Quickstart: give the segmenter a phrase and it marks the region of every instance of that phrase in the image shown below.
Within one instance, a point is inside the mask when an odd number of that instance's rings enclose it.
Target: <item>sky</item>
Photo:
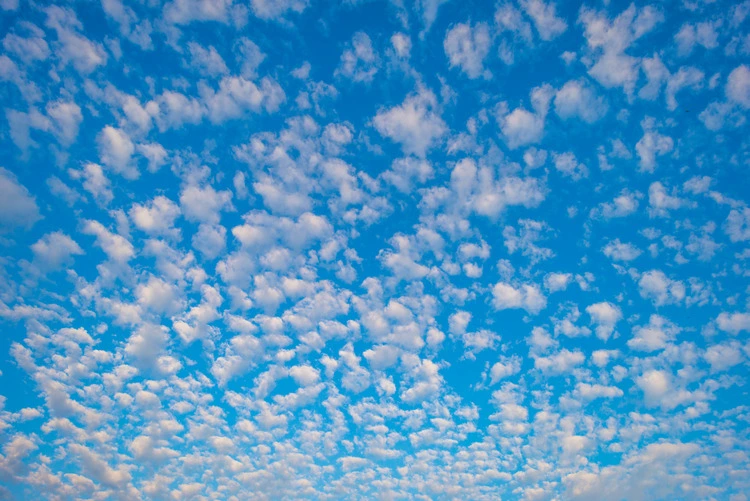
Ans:
[[[437,0],[74,0],[68,1],[0,0],[0,500],[374,500],[748,500],[750,496],[750,138],[750,1],[690,0],[649,3]]]

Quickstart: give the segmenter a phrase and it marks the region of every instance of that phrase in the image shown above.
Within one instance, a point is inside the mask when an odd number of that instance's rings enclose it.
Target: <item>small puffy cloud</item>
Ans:
[[[599,384],[589,384],[580,382],[576,385],[575,394],[580,398],[586,402],[601,398],[617,398],[621,397],[625,394],[620,388],[613,386],[607,386]]]
[[[250,112],[257,113],[265,112],[270,113],[276,112],[286,100],[286,96],[280,85],[273,79],[265,77],[257,84],[242,77],[232,76],[226,76],[220,81],[218,90],[206,90],[203,96],[208,119],[215,124],[223,123],[229,120],[239,119],[245,116]],[[179,104],[174,108],[169,104],[169,112],[177,126],[183,121],[198,123],[202,116],[203,110],[198,103],[183,97],[177,101],[185,101],[186,107],[184,108]]]
[[[188,45],[188,49],[190,56],[189,66],[203,75],[208,76],[218,76],[228,73],[228,68],[224,60],[218,52],[213,46],[205,47],[191,41]]]
[[[164,6],[163,13],[163,17],[167,22],[179,25],[183,25],[191,23],[195,21],[208,21],[227,22],[229,18],[232,4],[232,0],[222,0],[218,1],[210,0],[173,0]]]
[[[646,172],[653,172],[657,165],[657,157],[665,155],[673,150],[674,144],[672,138],[661,134],[652,130],[646,130],[643,136],[636,144],[636,152],[639,158],[639,162],[640,170]]]
[[[567,30],[567,23],[561,18],[556,16],[556,6],[554,2],[545,3],[543,0],[521,0],[520,4],[522,8],[532,20],[542,40],[549,41],[559,36]]]
[[[708,347],[703,355],[705,360],[711,365],[711,372],[723,372],[741,363],[744,359],[741,347],[738,342],[729,342],[731,343],[718,344]]]
[[[379,69],[380,61],[379,57],[373,47],[370,37],[365,32],[358,32],[353,35],[352,41],[342,54],[339,66],[336,71],[336,75],[339,75],[355,82],[363,82],[367,83],[371,82]]]
[[[675,339],[676,335],[680,332],[680,328],[663,317],[655,314],[650,316],[649,324],[642,326],[635,327],[633,330],[633,337],[627,343],[629,348],[636,351],[651,352],[666,348],[668,344]]]
[[[630,243],[622,243],[619,239],[615,239],[607,244],[602,250],[605,255],[614,261],[630,262],[638,258],[642,253],[642,251]]]
[[[672,378],[671,374],[663,370],[648,370],[636,379],[636,384],[643,392],[647,405],[656,406],[663,404],[665,399],[672,390]]]
[[[625,188],[618,196],[614,198],[612,202],[603,202],[592,212],[592,216],[600,216],[606,219],[625,217],[634,213],[637,209],[639,205],[638,199],[642,196],[640,193],[632,193]]]
[[[551,86],[546,85],[532,90],[531,97],[534,113],[520,106],[507,114],[501,107],[497,118],[503,135],[509,148],[513,149],[530,144],[538,143],[542,138],[544,132],[545,120],[553,93]]]
[[[496,362],[490,369],[490,385],[494,385],[501,380],[516,374],[521,371],[521,359],[516,356],[511,357],[502,357],[501,361]]]
[[[30,247],[34,255],[34,263],[40,270],[45,272],[59,269],[64,266],[69,265],[72,261],[73,256],[85,254],[81,248],[72,238],[60,231],[57,231],[46,234]]]
[[[562,291],[566,290],[571,281],[572,281],[573,275],[569,273],[550,273],[545,276],[544,281],[544,285],[547,290],[551,292],[555,292]]]
[[[750,208],[746,207],[742,209],[735,209],[731,210],[724,224],[724,230],[732,242],[742,242],[750,240]]]
[[[110,260],[119,263],[125,263],[135,255],[134,247],[127,239],[120,235],[111,232],[104,227],[100,222],[92,220],[86,220],[81,231],[85,234],[96,236],[97,245],[103,250]]]
[[[218,223],[220,219],[220,213],[224,210],[231,209],[232,192],[227,190],[221,191],[216,191],[212,186],[208,185],[201,187],[193,185],[189,185],[183,189],[180,195],[180,204],[183,213],[188,220],[206,223]]]
[[[492,304],[497,310],[512,309],[523,309],[532,314],[537,314],[546,307],[547,301],[545,297],[535,285],[531,285],[525,284],[517,288],[508,283],[500,282],[493,287],[492,291],[493,297]]]
[[[138,169],[133,163],[132,158],[135,151],[135,146],[128,135],[122,130],[110,126],[106,126],[97,137],[98,148],[101,162],[106,166],[127,179],[136,179],[139,175]]]
[[[0,233],[11,231],[18,228],[30,228],[41,218],[38,207],[35,200],[24,186],[19,183],[15,175],[4,168],[0,167]]]
[[[565,176],[577,181],[588,176],[588,168],[583,164],[578,162],[575,156],[572,152],[568,152],[564,153],[553,153],[554,164],[556,169]]]
[[[402,104],[389,109],[380,110],[374,118],[373,123],[380,134],[400,144],[405,153],[424,157],[431,148],[437,145],[441,137],[445,134],[447,127],[437,111],[437,101],[433,93],[424,88],[420,88],[417,93],[409,95]]]
[[[601,302],[590,305],[586,308],[586,312],[590,315],[592,323],[596,325],[596,336],[605,341],[613,334],[615,326],[622,318],[622,313],[619,307],[609,302]]]
[[[431,27],[437,17],[440,7],[450,0],[417,0],[415,3],[418,11],[421,15],[424,26],[424,28],[421,35],[423,36]]]
[[[105,206],[113,201],[114,195],[111,189],[111,184],[100,165],[92,163],[86,163],[81,171],[74,171],[72,177],[77,178],[83,178],[83,188],[92,195],[95,201],[99,204]]]
[[[662,13],[649,5],[639,9],[633,4],[612,19],[606,11],[598,11],[585,7],[579,11],[579,21],[584,27],[584,35],[588,47],[595,56],[588,70],[590,75],[607,88],[621,87],[628,96],[632,95],[639,75],[639,59],[630,55],[625,52],[632,43],[655,28],[664,18]]]
[[[294,379],[297,384],[301,386],[308,386],[316,384],[320,379],[320,371],[309,365],[300,365],[292,367],[289,371],[290,376]]]
[[[535,358],[534,363],[535,368],[540,370],[543,374],[556,375],[568,374],[574,369],[585,361],[585,355],[579,351],[571,351],[567,349],[562,350],[546,357],[539,357]]]
[[[266,20],[279,20],[289,13],[294,13],[298,14],[303,12],[309,4],[309,0],[251,0],[250,4],[253,12],[258,18]]]
[[[409,57],[411,52],[412,46],[412,42],[408,35],[398,32],[392,35],[390,40],[394,51],[399,58],[405,59]]]
[[[203,223],[199,225],[198,231],[194,235],[191,242],[194,249],[198,250],[205,258],[210,260],[218,257],[224,250],[226,246],[226,228],[220,225]]]
[[[336,71],[336,76],[342,76],[354,82],[363,82],[368,83],[372,81],[380,66],[380,59],[372,45],[372,41],[366,33],[359,31],[352,37],[351,42],[341,55],[341,60]]]
[[[564,85],[561,89],[556,92],[554,102],[556,112],[561,118],[566,119],[576,117],[588,123],[593,123],[604,117],[608,109],[608,106],[604,98],[596,95],[595,91],[585,81],[579,80],[571,80]]]
[[[129,211],[129,215],[136,227],[145,232],[151,235],[161,235],[170,236],[179,232],[174,227],[175,220],[181,213],[179,206],[171,200],[163,196],[158,196],[145,204],[134,204]]]
[[[718,315],[716,322],[719,329],[726,332],[736,335],[744,331],[750,332],[750,313],[729,313],[723,312]]]
[[[686,201],[676,196],[670,195],[664,185],[660,182],[656,181],[650,185],[648,194],[649,198],[649,213],[651,216],[662,217],[668,217],[669,211],[677,209],[686,205]]]
[[[750,68],[744,64],[735,68],[728,76],[725,91],[726,95],[728,99],[746,109],[750,108]]]
[[[686,293],[686,289],[684,283],[680,281],[670,279],[661,270],[652,270],[643,274],[638,281],[639,290],[641,297],[651,300],[655,306],[660,306],[679,303],[684,300]]]
[[[182,309],[183,305],[179,298],[179,292],[176,286],[161,279],[151,275],[146,283],[142,283],[135,289],[135,296],[138,303],[145,308],[157,314],[166,314],[170,315],[178,312]]]
[[[376,370],[381,370],[386,369],[396,364],[401,351],[399,348],[388,345],[377,345],[363,352],[364,358],[368,361],[371,367]]]
[[[490,73],[484,69],[483,62],[489,52],[491,44],[491,38],[488,26],[484,23],[478,23],[473,26],[469,24],[459,23],[448,31],[443,43],[444,49],[450,63],[451,68],[458,67],[470,78],[489,77]]]
[[[407,157],[394,160],[390,169],[381,175],[384,180],[391,184],[403,193],[410,193],[414,185],[423,184],[434,175],[434,170],[428,161],[414,157]]]
[[[100,66],[105,65],[107,61],[107,54],[102,45],[91,41],[80,33],[81,24],[73,10],[54,5],[46,9],[47,18],[45,25],[57,33],[57,49],[55,53],[59,58],[63,66],[70,64],[81,74],[86,75],[92,72]]]
[[[62,145],[67,147],[74,143],[78,135],[80,125],[83,120],[83,116],[80,108],[76,103],[59,100],[47,104],[46,109],[47,115],[50,119],[52,133],[60,143]]]

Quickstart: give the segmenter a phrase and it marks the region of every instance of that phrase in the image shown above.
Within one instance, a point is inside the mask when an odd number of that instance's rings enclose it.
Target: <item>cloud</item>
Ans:
[[[438,145],[440,140],[447,130],[445,123],[438,113],[436,99],[433,93],[421,87],[416,93],[409,95],[401,105],[379,111],[373,120],[373,124],[380,134],[400,144],[405,153],[424,157],[431,148]]]
[[[750,68],[745,65],[740,65],[731,72],[727,78],[725,92],[728,99],[746,109],[750,107]]]
[[[14,174],[4,168],[0,167],[0,232],[6,233],[19,228],[30,229],[41,217],[38,207],[35,200],[24,186],[20,184]]]
[[[750,208],[743,208],[742,210],[736,209],[731,210],[724,223],[724,228],[725,232],[729,237],[732,242],[742,242],[750,239]]]
[[[545,297],[536,286],[525,284],[517,288],[507,283],[499,282],[493,287],[492,292],[493,297],[492,304],[494,308],[498,310],[513,309],[517,308],[524,309],[531,314],[537,314],[547,306],[547,301]]]
[[[603,118],[609,108],[606,101],[602,96],[597,96],[594,90],[583,80],[570,80],[561,89],[556,92],[554,101],[556,113],[563,119],[567,119],[572,117],[576,117],[588,123],[593,123]]]
[[[541,39],[547,41],[553,40],[566,31],[567,27],[567,23],[556,15],[556,5],[552,2],[546,3],[542,0],[523,0],[519,3],[526,13],[532,19]]]
[[[30,247],[34,255],[34,263],[41,271],[46,272],[60,269],[60,268],[71,264],[74,256],[84,255],[84,251],[72,238],[60,231],[55,231],[44,236]]]
[[[597,337],[605,341],[609,339],[614,332],[615,325],[622,319],[622,313],[619,307],[609,302],[601,302],[590,305],[586,308],[586,312],[590,315],[592,323],[596,325],[596,333]]]
[[[445,52],[448,57],[451,68],[458,67],[471,79],[482,77],[488,78],[491,74],[484,69],[483,62],[490,50],[491,42],[489,27],[483,23],[479,23],[473,26],[469,24],[459,23],[447,32],[443,44]]]
[[[135,151],[135,146],[128,135],[123,130],[109,126],[105,126],[97,137],[100,160],[103,164],[127,179],[136,179],[139,175],[138,169],[131,160]]]
[[[602,250],[605,255],[615,261],[620,261],[629,262],[638,258],[642,253],[642,251],[630,243],[623,243],[618,239],[615,240],[608,243]]]
[[[342,76],[354,82],[363,82],[368,83],[372,82],[379,69],[380,61],[378,56],[373,47],[370,37],[365,32],[358,32],[353,35],[352,40],[349,46],[342,54],[339,65],[335,73],[338,76]]]
[[[660,270],[652,270],[643,274],[638,281],[639,290],[641,297],[651,300],[655,306],[659,306],[678,303],[685,299],[686,291],[684,283],[677,280],[673,280],[668,277]]]
[[[651,352],[666,348],[670,342],[674,341],[676,335],[680,332],[680,328],[675,325],[662,316],[654,314],[650,316],[648,325],[636,327],[633,331],[634,335],[627,343],[628,347],[633,350],[647,352]]]
[[[548,86],[542,86],[532,90],[530,98],[535,112],[531,112],[519,106],[509,113],[500,113],[497,117],[504,137],[509,148],[513,149],[530,144],[539,143],[544,133],[545,119],[552,96],[552,89]]]

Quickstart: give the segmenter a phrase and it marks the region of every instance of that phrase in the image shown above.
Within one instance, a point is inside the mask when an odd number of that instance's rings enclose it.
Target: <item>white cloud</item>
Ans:
[[[34,264],[44,272],[59,269],[72,263],[72,256],[83,255],[84,251],[81,248],[72,238],[60,231],[57,231],[46,234],[30,247],[34,255]]]
[[[674,144],[672,138],[651,130],[645,130],[643,136],[636,144],[636,151],[639,158],[639,162],[640,170],[646,172],[653,172],[657,165],[657,157],[665,155],[673,150]]]
[[[448,57],[451,68],[458,67],[471,79],[482,77],[488,78],[491,74],[484,69],[483,62],[489,52],[491,41],[489,27],[484,23],[478,23],[473,26],[469,24],[459,23],[448,31],[443,43],[445,52]]]
[[[572,152],[566,152],[564,153],[553,153],[554,164],[556,169],[564,175],[576,181],[589,176],[588,175],[588,168],[583,164],[579,163],[575,156]]]
[[[607,219],[625,217],[634,213],[635,213],[639,205],[638,199],[641,197],[641,193],[632,193],[626,189],[625,189],[611,202],[602,202],[597,209],[597,212],[591,214],[601,214],[601,216]]]
[[[171,200],[163,196],[157,196],[146,204],[134,204],[129,211],[129,215],[136,227],[145,232],[152,235],[158,235],[173,236],[179,234],[179,230],[174,228],[174,224],[176,219],[181,213],[179,206]]]
[[[508,113],[501,112],[497,117],[502,131],[509,148],[513,149],[530,144],[539,143],[544,133],[545,119],[553,92],[552,88],[548,86],[543,86],[532,89],[531,98],[534,112],[529,111],[522,107],[517,108]]]
[[[614,331],[615,326],[622,318],[622,312],[619,307],[609,302],[601,302],[590,305],[586,308],[586,312],[591,316],[591,322],[597,326],[595,330],[597,337],[605,341],[611,337]]]
[[[742,242],[750,239],[750,208],[743,208],[742,210],[736,209],[731,210],[724,224],[724,230],[732,242]]]
[[[135,146],[128,135],[122,130],[109,126],[105,126],[97,137],[98,148],[101,162],[106,166],[127,179],[136,179],[139,175],[138,169],[132,161],[133,154],[135,153]]]
[[[35,200],[24,186],[19,183],[15,175],[4,168],[0,167],[0,232],[8,232],[18,228],[30,228],[41,218],[38,207]]]
[[[119,263],[124,263],[131,259],[135,254],[134,247],[127,239],[120,235],[111,232],[104,227],[100,222],[92,220],[86,220],[81,231],[86,234],[95,236],[97,244],[103,250],[110,260]]]
[[[251,0],[251,6],[254,14],[261,19],[273,19],[277,20],[289,13],[302,13],[309,4],[308,0]]]
[[[521,359],[518,357],[503,357],[501,361],[494,363],[490,370],[490,385],[494,385],[501,380],[517,374],[521,369]]]
[[[342,76],[355,82],[363,82],[368,83],[372,81],[379,69],[380,61],[378,56],[373,47],[370,37],[365,32],[358,32],[353,35],[350,45],[346,48],[342,54],[339,65],[336,71],[336,75]]]
[[[717,326],[723,331],[736,335],[743,331],[750,331],[750,314],[746,313],[731,313],[721,312],[717,318]]]
[[[566,290],[571,281],[573,277],[571,273],[550,273],[545,276],[544,281],[545,288],[553,293]]]
[[[566,31],[567,27],[567,23],[561,18],[556,16],[556,5],[552,2],[546,3],[542,0],[521,0],[520,4],[523,9],[532,19],[541,39],[547,41],[552,40],[556,38]]]
[[[651,406],[659,405],[663,403],[665,398],[672,391],[672,377],[668,372],[661,370],[648,370],[636,379],[636,383],[643,392],[647,404]]]
[[[556,375],[568,374],[574,369],[585,361],[585,355],[579,351],[571,351],[567,349],[563,349],[547,357],[537,357],[534,361],[535,368],[539,369],[543,374]]]
[[[742,107],[746,109],[750,108],[750,68],[746,65],[740,65],[733,70],[728,76],[725,91],[728,98]]]
[[[676,196],[669,195],[664,185],[660,182],[656,181],[649,186],[649,213],[651,216],[664,217],[668,217],[670,210],[678,209],[686,205],[686,201]]]
[[[190,67],[207,76],[218,76],[228,73],[228,68],[224,60],[215,48],[212,45],[206,48],[194,42],[189,42],[188,47],[190,58]]]
[[[634,335],[627,343],[628,347],[633,350],[647,352],[651,352],[666,348],[668,344],[674,340],[676,336],[680,332],[680,328],[663,317],[655,314],[650,316],[648,325],[635,327],[633,331]]]
[[[639,290],[641,297],[651,300],[655,306],[680,303],[684,300],[686,293],[686,289],[684,283],[677,280],[673,280],[668,277],[660,270],[652,270],[643,274],[638,281]]]
[[[202,187],[191,185],[184,187],[180,195],[180,204],[183,213],[188,220],[206,223],[219,223],[221,212],[232,207],[231,203],[232,195],[231,191],[216,191],[212,186],[208,185]]]
[[[547,306],[547,301],[545,297],[535,285],[531,285],[525,284],[517,288],[507,283],[499,282],[492,288],[493,299],[492,303],[495,308],[499,310],[520,308],[524,309],[531,314],[537,314]]]
[[[718,344],[708,347],[704,354],[705,360],[710,364],[712,372],[723,372],[743,362],[744,358],[739,343],[734,342],[732,343]]]
[[[570,80],[561,89],[556,92],[554,101],[556,113],[563,119],[567,119],[573,117],[577,117],[588,123],[593,123],[604,117],[608,109],[608,105],[603,97],[597,95],[593,89],[584,80]]]
[[[420,88],[416,94],[409,95],[402,104],[386,110],[380,110],[374,118],[373,123],[380,134],[400,144],[405,153],[424,157],[428,151],[438,144],[447,129],[437,110],[437,101],[433,93],[424,88]]]
[[[316,369],[308,365],[293,366],[289,371],[290,376],[301,386],[309,386],[317,383],[320,379],[320,372]]]
[[[638,258],[642,253],[642,251],[630,243],[622,243],[619,239],[615,239],[607,244],[602,250],[603,253],[614,261],[620,261],[629,262]]]

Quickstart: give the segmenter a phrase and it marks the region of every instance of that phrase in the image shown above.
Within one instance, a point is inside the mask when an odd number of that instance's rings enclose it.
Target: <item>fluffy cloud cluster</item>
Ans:
[[[302,499],[747,500],[750,450],[744,389],[750,362],[750,204],[746,156],[750,83],[748,2],[687,3],[680,9],[640,3],[575,7],[548,0],[520,0],[470,5],[445,0],[324,2],[305,0],[185,0],[54,4],[0,0],[5,29],[0,36],[1,139],[0,199],[0,499]]]

